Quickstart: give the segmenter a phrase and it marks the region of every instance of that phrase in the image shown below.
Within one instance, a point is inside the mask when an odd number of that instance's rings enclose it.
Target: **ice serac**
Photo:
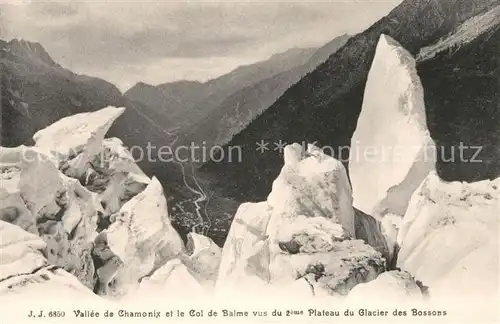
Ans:
[[[50,264],[44,256],[46,244],[41,238],[25,231],[20,227],[6,222],[0,221],[0,274],[0,300],[3,306],[17,302],[39,301],[41,297],[44,302],[48,300],[63,300],[67,298],[78,298],[78,300],[86,298],[95,299],[95,295],[74,277],[65,271]],[[47,294],[48,291],[58,292],[51,294]]]
[[[94,194],[85,189],[77,180],[67,177],[58,170],[52,157],[46,155],[36,148],[20,147],[0,150],[2,188],[0,192],[2,207],[0,219],[19,226],[25,230],[39,235],[46,243],[45,251],[49,262],[66,270],[77,277],[84,284],[89,288],[94,286],[94,268],[90,253],[99,215],[101,208]]]
[[[184,252],[184,244],[179,235],[172,226],[169,218],[166,199],[163,193],[163,189],[159,181],[154,177],[146,189],[124,204],[120,211],[112,216],[112,224],[107,230],[107,243],[112,252],[120,259],[121,264],[115,277],[117,289],[126,291],[128,285],[135,286],[141,278],[149,275],[155,270],[161,267],[169,260]],[[117,295],[123,292],[117,290]]]
[[[188,240],[185,253],[180,253],[174,258],[169,260],[163,265],[147,276],[143,277],[137,289],[125,296],[122,300],[137,300],[137,297],[144,298],[178,299],[180,297],[186,297],[188,298],[206,296],[213,292],[220,261],[221,249],[209,238],[199,234],[193,233],[188,233]]]
[[[344,295],[358,283],[372,280],[385,270],[385,261],[380,253],[362,241],[354,239],[354,212],[352,206],[351,190],[344,167],[340,162],[325,154],[318,148],[312,145],[305,149],[297,143],[284,148],[284,165],[280,174],[274,182],[267,201],[258,203],[248,203],[241,205],[233,221],[223,252],[217,287],[233,286],[237,289],[250,286],[255,289],[298,289],[308,293],[326,295]]]
[[[368,281],[375,278],[384,268],[385,264],[380,254],[360,240],[354,240],[354,211],[352,207],[352,194],[345,169],[340,162],[325,154],[318,148],[312,145],[305,150],[299,145],[290,145],[285,150],[285,164],[273,185],[271,193],[268,197],[268,202],[272,209],[271,216],[266,232],[269,237],[271,283],[284,285],[312,273],[316,282],[333,294],[344,294],[357,284],[357,280]]]
[[[362,108],[351,142],[349,172],[353,189],[354,207],[380,220],[384,218],[383,225],[390,245],[394,245],[398,226],[405,212],[411,196],[421,182],[435,166],[435,154],[432,140],[427,130],[423,88],[417,72],[415,60],[409,52],[389,36],[381,35],[369,74],[365,90]]]
[[[266,229],[271,215],[271,209],[267,202],[261,202],[257,203],[243,203],[238,209],[231,225],[226,241],[222,250],[221,260],[216,285],[216,293],[231,293],[233,289],[239,290],[247,288],[252,289],[264,286],[270,281],[269,268],[269,255],[267,245]]]
[[[459,182],[444,182],[435,172],[431,172],[413,195],[398,236],[398,242],[401,247],[398,256],[398,267],[409,272],[428,286],[431,296],[446,298],[452,296],[482,297],[487,298],[498,293],[499,253],[500,191],[500,178],[493,181],[487,180],[473,183]]]
[[[20,227],[0,220],[0,231],[1,235],[0,246],[0,283],[7,279],[13,277],[23,274],[29,274],[49,264],[42,253],[45,249],[46,243],[37,236],[31,233],[25,231]]]
[[[115,120],[124,113],[124,108],[107,107],[94,112],[82,113],[62,119],[35,134],[33,138],[37,145],[33,149],[53,158],[57,168],[67,176],[76,179],[89,190],[98,194],[107,215],[118,211],[123,204],[146,187],[150,180],[137,165],[133,157],[127,150],[121,140],[117,138],[104,139],[107,132]]]
[[[0,147],[0,154],[0,219],[18,225],[27,231],[32,233],[36,233],[35,219],[27,207],[23,199],[19,185],[21,170],[20,162],[24,153],[28,149],[25,145],[13,148],[8,148]]]
[[[380,301],[399,304],[406,302],[415,302],[415,301],[423,298],[423,293],[416,280],[409,273],[402,271],[389,271],[381,274],[374,280],[367,283],[357,285],[349,293],[348,300],[359,302],[369,300],[373,302]]]
[[[181,260],[176,258],[169,261],[167,263],[157,270],[149,277],[142,280],[137,291],[133,295],[128,297],[135,301],[137,297],[151,298],[172,299],[174,300],[180,298],[207,296],[209,290],[197,280],[195,275],[192,272]]]
[[[331,251],[290,254],[287,250],[283,253],[271,254],[270,272],[271,274],[271,284],[281,285],[283,286],[296,280],[309,275],[312,280],[311,285],[319,287],[330,295],[345,295],[354,287],[360,283],[368,282],[374,279],[385,270],[385,262],[380,253],[376,251],[370,246],[366,244],[361,240],[345,240],[332,244]]]
[[[115,277],[118,271],[123,265],[122,261],[120,259],[109,247],[106,229],[97,235],[94,241],[94,247],[92,251],[92,256],[97,269],[96,268],[97,282],[95,287],[95,292],[99,295],[105,295],[113,293],[119,289],[113,289],[109,291]]]
[[[186,248],[187,252],[187,256],[183,258],[184,262],[192,272],[194,272],[199,281],[211,287],[213,287],[217,278],[222,253],[221,248],[214,243],[210,238],[196,233],[192,232],[188,234]]]
[[[56,266],[60,266],[75,276],[86,286],[93,289],[97,278],[108,277],[113,264],[118,264],[118,257],[96,273],[92,254],[101,253],[99,249],[94,253],[94,241],[98,232],[108,227],[111,222],[110,215],[119,211],[124,204],[144,189],[151,181],[140,169],[121,141],[116,138],[104,139],[105,134],[115,119],[123,113],[123,108],[108,107],[95,112],[80,114],[65,118],[40,131],[34,137],[37,146],[32,147],[0,148],[0,177],[2,184],[0,191],[0,219],[15,224],[28,231],[39,235],[46,243],[46,253],[48,261]],[[107,243],[106,236],[98,238]]]
[[[84,186],[91,191],[97,193],[105,210],[105,215],[107,216],[119,211],[123,204],[129,200],[138,193],[143,191],[151,181],[137,165],[133,157],[125,147],[122,141],[117,138],[109,138],[102,141],[102,146],[95,155],[90,155],[86,164],[80,164],[79,168],[74,168],[80,155],[64,164],[61,168],[64,173],[79,179]]]
[[[94,112],[84,113],[64,118],[35,134],[36,147],[57,159],[57,166],[65,175],[79,180],[87,189],[98,194],[105,210],[104,221],[109,224],[108,216],[118,211],[125,202],[129,200],[135,195],[145,189],[150,180],[137,165],[133,157],[127,150],[121,140],[117,138],[104,139],[107,132],[115,120],[124,112],[124,108],[107,107]]]
[[[351,190],[345,169],[341,163],[325,154],[318,148],[310,144],[305,151],[298,143],[285,147],[285,163],[277,179],[273,182],[272,191],[266,200],[273,209],[271,219],[268,225],[267,234],[280,241],[289,241],[294,239],[294,235],[298,237],[303,236],[300,232],[301,227],[306,235],[313,235],[317,244],[329,245],[333,240],[355,236],[354,223],[354,211],[352,207],[352,195]],[[303,250],[308,248],[304,245]]]
[[[36,146],[49,152],[60,158],[65,159],[69,157],[73,157],[83,152],[82,161],[90,156],[98,153],[101,147],[105,135],[113,123],[125,110],[125,108],[118,108],[110,106],[94,112],[82,113],[63,118],[44,129],[37,132],[33,137]]]

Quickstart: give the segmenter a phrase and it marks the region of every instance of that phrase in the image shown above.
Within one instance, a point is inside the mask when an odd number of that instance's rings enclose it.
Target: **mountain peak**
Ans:
[[[157,87],[167,86],[174,85],[201,85],[205,83],[195,80],[177,80],[175,81],[159,84],[158,83]]]
[[[131,87],[131,89],[134,88],[153,88],[156,86],[140,81],[135,84],[135,85]]]
[[[278,60],[291,59],[299,57],[309,55],[309,53],[311,55],[318,49],[313,47],[308,48],[304,48],[296,47],[296,46],[279,53],[276,53],[270,56],[269,60]]]
[[[46,64],[51,65],[57,65],[45,49],[40,43],[35,42],[27,41],[23,39],[13,39],[4,45],[3,51],[11,52],[13,55],[27,59],[31,61],[40,61]]]
[[[125,95],[139,91],[139,92],[146,91],[156,91],[158,90],[156,86],[140,81],[134,84],[134,85],[124,92],[124,96]]]

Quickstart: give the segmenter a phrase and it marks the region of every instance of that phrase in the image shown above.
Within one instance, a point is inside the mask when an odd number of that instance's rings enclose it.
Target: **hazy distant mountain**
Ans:
[[[316,51],[305,63],[241,89],[228,97],[208,115],[193,126],[185,130],[188,133],[186,142],[202,143],[203,140],[209,145],[221,145],[227,143],[234,135],[238,133],[252,121],[269,107],[291,86],[297,82],[304,76],[326,60],[332,54],[344,45],[350,37],[347,35],[343,35],[331,41]]]
[[[168,121],[168,127],[175,127],[188,128],[202,118],[209,115],[226,97],[241,89],[267,78],[295,67],[303,65],[315,52],[315,48],[294,48],[284,52],[273,55],[267,60],[244,66],[239,67],[225,75],[204,83],[192,81],[179,81],[152,86],[141,82],[135,85],[124,94],[126,98],[145,105],[157,111],[161,115],[165,114]]]
[[[166,127],[176,127],[176,122],[182,118],[194,105],[198,104],[201,100],[207,96],[208,89],[206,85],[200,82],[194,81],[178,81],[176,82],[162,84],[155,86],[140,82],[135,85],[124,93],[124,97],[128,99],[149,107],[152,112],[157,115]]]
[[[348,147],[360,112],[368,72],[374,56],[376,45],[382,33],[391,36],[415,56],[421,48],[436,43],[467,20],[499,4],[498,0],[471,1],[467,0],[406,0],[367,30],[349,39],[346,45],[330,57],[327,61],[290,88],[269,108],[231,141],[227,146],[240,146],[243,150],[243,161],[239,163],[207,163],[203,168],[212,178],[220,180],[218,184],[224,194],[240,201],[263,200],[270,191],[272,179],[276,179],[282,163],[282,156],[274,150],[273,142],[281,140],[288,143],[316,142],[318,146]],[[421,73],[429,73],[423,76],[426,99],[433,107],[444,102],[446,108],[430,110],[445,115],[438,118],[430,118],[432,137],[440,137],[442,129],[451,129],[444,124],[451,113],[464,105],[454,106],[450,104],[465,95],[458,95],[463,87],[456,87],[462,80],[459,73],[454,75],[450,70],[444,74],[440,69],[449,69],[452,63],[442,66],[443,62],[432,60],[428,63],[422,63],[422,67],[427,66]],[[483,109],[478,101],[485,89],[471,87],[469,91],[476,92],[476,97],[469,92],[466,103],[472,106],[461,113],[461,132],[471,135],[478,119],[491,117],[492,108]],[[460,174],[448,173],[446,179],[472,178],[477,179],[485,178],[489,173],[479,172],[477,167],[468,170],[466,165]],[[256,150],[256,143],[262,140],[270,142],[269,150],[262,154]],[[439,82],[455,77],[455,86],[440,94],[446,83],[438,86]],[[499,127],[495,119],[487,127],[486,132]],[[498,67],[498,60],[488,58],[485,63]],[[498,93],[493,86],[496,79],[492,79],[489,88],[492,94]],[[460,137],[460,133],[453,136],[448,135],[448,144]],[[446,173],[445,163],[439,162],[438,171]],[[498,106],[498,101],[491,99],[490,107]],[[347,150],[342,150],[343,160],[347,162]],[[499,47],[494,47],[489,50],[495,52]],[[482,50],[476,48],[476,54],[480,54]],[[478,115],[477,119],[473,117],[474,110]],[[453,127],[453,131],[458,131],[460,127]],[[433,70],[440,75],[434,77]],[[483,59],[478,57],[471,62]],[[499,56],[498,51],[493,57]]]
[[[231,72],[220,77],[207,82],[207,85],[210,89],[211,94],[217,96],[223,96],[223,93],[232,93],[234,90],[239,89],[252,84],[276,74],[286,71],[297,66],[305,64],[316,51],[316,48],[292,48],[282,53],[274,54],[267,60],[244,66],[239,67]],[[220,94],[217,92],[223,92]]]
[[[316,68],[320,64],[325,62],[329,57],[343,46],[346,45],[345,44],[352,35],[345,34],[335,38],[318,49],[303,66],[310,72]]]
[[[50,124],[63,117],[80,112],[96,110],[108,105],[120,103],[121,97],[120,91],[112,84],[100,79],[76,74],[55,63],[40,44],[16,39],[9,42],[0,41],[0,62],[1,80],[0,80],[2,116],[0,141],[2,146],[14,146],[31,141],[31,136],[38,130]]]
[[[180,81],[161,84],[155,87],[160,90],[164,93],[168,94],[171,99],[178,104],[184,104],[184,107],[191,107],[200,102],[206,95],[206,85],[198,81]]]

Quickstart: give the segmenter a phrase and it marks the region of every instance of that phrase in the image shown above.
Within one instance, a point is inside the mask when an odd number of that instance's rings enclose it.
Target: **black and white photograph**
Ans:
[[[246,1],[226,0],[159,1],[120,0],[38,1],[0,0],[0,323],[198,323],[226,321],[248,323],[500,323],[500,0],[414,0]]]

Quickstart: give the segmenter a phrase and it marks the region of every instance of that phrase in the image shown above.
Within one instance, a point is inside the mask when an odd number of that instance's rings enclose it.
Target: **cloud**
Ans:
[[[132,83],[142,81],[154,84],[174,80],[179,77],[201,80],[217,76],[238,66],[264,59],[275,53],[284,51],[292,47],[304,47],[319,46],[341,34],[359,32],[387,13],[401,1],[390,2],[354,1],[339,2],[241,2],[237,3],[225,1],[213,2],[200,1],[194,2],[139,2],[109,1],[21,3],[1,6],[2,16],[2,38],[20,38],[40,42],[56,61],[75,72],[93,74],[113,82],[123,89]]]

